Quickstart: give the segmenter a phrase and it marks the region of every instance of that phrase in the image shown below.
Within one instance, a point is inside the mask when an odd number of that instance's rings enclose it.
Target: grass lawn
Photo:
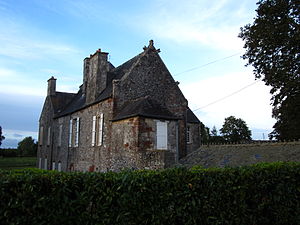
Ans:
[[[13,169],[20,169],[31,168],[36,167],[36,157],[0,157],[0,169],[10,170]]]

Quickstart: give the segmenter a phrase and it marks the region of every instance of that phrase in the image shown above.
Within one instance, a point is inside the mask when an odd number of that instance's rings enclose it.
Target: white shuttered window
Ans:
[[[40,130],[39,141],[39,145],[42,145],[43,143],[43,139],[44,127],[42,126],[41,125]]]
[[[95,116],[93,116],[92,131],[92,146],[95,146],[96,136],[96,125],[97,117]]]
[[[61,162],[58,162],[58,167],[57,169],[60,173],[61,171]]]
[[[57,169],[55,167],[55,161],[53,161],[52,164],[52,170],[53,170]]]
[[[72,120],[71,118],[69,125],[69,147],[72,147]]]
[[[47,158],[45,158],[44,163],[44,169],[47,170]]]
[[[103,142],[103,123],[104,119],[103,114],[102,112],[99,118],[99,132],[98,130],[99,134],[98,141],[98,146],[101,146]]]
[[[38,168],[41,169],[42,169],[42,158],[39,158],[39,163]]]
[[[47,143],[48,147],[50,144],[51,132],[51,128],[49,125],[48,130]]]
[[[75,147],[78,147],[79,143],[79,135],[80,123],[80,119],[78,116],[76,119],[76,123],[75,138]]]
[[[59,148],[61,146],[62,136],[62,130],[63,126],[62,123],[59,127],[59,131],[58,144]]]
[[[167,129],[167,122],[163,122],[159,121],[156,124],[156,126],[157,130],[156,128],[157,134],[156,132],[157,140],[157,149],[167,149],[167,132],[168,134]]]

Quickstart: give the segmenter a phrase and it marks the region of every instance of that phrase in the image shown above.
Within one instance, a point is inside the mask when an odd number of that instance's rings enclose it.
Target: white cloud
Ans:
[[[242,42],[237,36],[239,32],[239,28],[249,22],[253,16],[253,12],[249,5],[255,6],[254,2],[247,0],[241,1],[238,3],[232,0],[206,1],[187,0],[187,1],[158,1],[152,1],[152,5],[134,19],[130,18],[129,23],[150,34],[158,39],[165,39],[184,44],[185,43],[200,45],[215,49],[236,51],[242,49]]]
[[[26,137],[30,136],[34,138],[35,139],[37,139],[38,133],[38,132],[27,131],[21,130],[16,130],[4,129],[2,130],[4,137],[5,135],[5,139],[16,139],[21,140]]]
[[[220,129],[226,117],[233,115],[246,121],[248,127],[258,129],[265,129],[270,130],[276,121],[271,118],[271,112],[269,88],[265,86],[263,82],[259,81],[254,83],[253,74],[246,72],[242,72],[240,73],[231,73],[216,77],[206,79],[195,82],[182,85],[182,90],[189,102],[189,105],[192,110],[202,108],[194,112],[200,117],[198,118],[211,128],[215,124],[219,130]],[[230,95],[235,92],[240,91],[241,91],[227,98],[220,100],[224,97]],[[250,84],[254,84],[243,90],[242,89]],[[208,104],[215,102],[215,103],[210,105]]]

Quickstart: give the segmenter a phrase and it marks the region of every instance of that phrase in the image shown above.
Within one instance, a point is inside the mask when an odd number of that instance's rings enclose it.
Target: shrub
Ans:
[[[195,167],[189,170],[184,168],[176,168],[158,171],[124,171],[120,173],[65,173],[53,171],[33,170],[25,170],[9,172],[5,171],[0,172],[0,224],[138,224],[239,224],[248,225],[259,224],[299,224],[300,218],[300,163],[272,163],[236,168],[214,169],[204,169],[200,167]]]

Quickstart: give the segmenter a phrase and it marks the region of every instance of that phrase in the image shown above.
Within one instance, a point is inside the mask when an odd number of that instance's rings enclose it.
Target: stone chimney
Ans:
[[[53,76],[47,81],[48,83],[48,87],[47,96],[55,95],[56,91],[56,80]]]
[[[106,88],[107,84],[107,72],[109,71],[108,54],[109,53],[103,52],[100,50],[102,49],[98,49],[94,54],[84,60],[84,67],[83,71],[84,75],[83,80],[83,86],[82,90],[86,95],[86,103],[88,104],[93,103],[102,91]]]
[[[88,57],[87,56],[84,60],[83,71],[83,80],[82,91],[83,95],[87,95],[86,94],[87,81],[89,72],[89,67],[90,63],[89,62],[90,58]]]

